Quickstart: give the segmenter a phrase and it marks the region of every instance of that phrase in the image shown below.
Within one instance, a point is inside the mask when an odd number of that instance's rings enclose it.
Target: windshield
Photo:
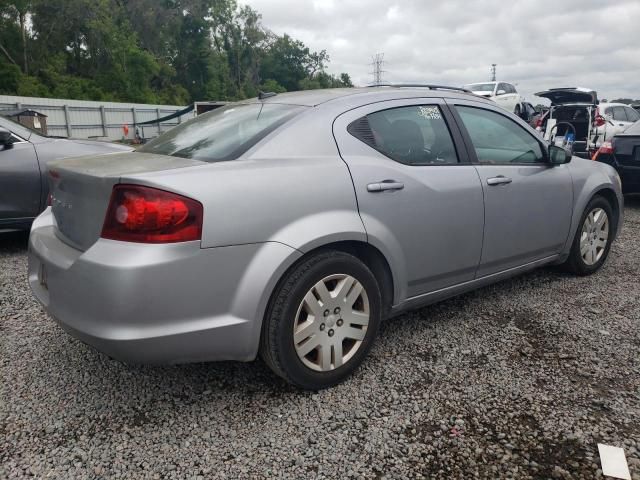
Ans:
[[[176,127],[145,145],[138,151],[175,156],[211,162],[223,161],[237,158],[269,133],[305,108],[297,105],[269,104],[255,103],[257,104],[232,104],[209,112]]]
[[[478,84],[473,84],[465,85],[464,88],[471,91],[490,92],[494,91],[495,83],[480,83]]]

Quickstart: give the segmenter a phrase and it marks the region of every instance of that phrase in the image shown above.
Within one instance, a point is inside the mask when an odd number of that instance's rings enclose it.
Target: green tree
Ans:
[[[288,35],[275,35],[263,27],[260,14],[248,6],[239,6],[236,0],[55,0],[0,0],[0,93],[85,99],[182,104],[195,100],[232,100],[256,96],[260,90],[280,92],[306,88],[323,88],[352,86],[348,74],[336,76],[326,73],[329,57],[326,51],[315,52]]]

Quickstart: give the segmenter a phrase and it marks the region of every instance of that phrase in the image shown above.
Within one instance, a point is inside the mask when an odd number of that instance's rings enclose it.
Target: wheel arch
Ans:
[[[307,251],[293,262],[280,276],[274,287],[270,293],[267,306],[263,313],[262,323],[264,326],[264,320],[269,313],[274,297],[276,293],[291,271],[308,258],[321,252],[332,250],[347,253],[353,255],[361,261],[371,270],[379,285],[381,290],[383,311],[383,318],[389,314],[394,301],[394,288],[395,282],[392,270],[388,261],[381,251],[371,244],[364,241],[356,240],[342,240],[323,244]]]
[[[587,203],[597,196],[600,196],[607,200],[611,206],[613,211],[613,224],[614,240],[618,230],[618,223],[620,219],[621,207],[616,194],[613,189],[605,186],[595,191]]]
[[[612,225],[613,223],[614,241],[619,233],[624,214],[623,209],[623,197],[616,187],[613,168],[608,165],[590,161],[578,159],[575,166],[572,162],[568,164],[573,181],[574,195],[573,211],[571,218],[571,224],[566,242],[559,260],[561,262],[568,257],[576,233],[580,227],[580,220],[588,204],[597,196],[601,196],[610,204],[613,211]]]

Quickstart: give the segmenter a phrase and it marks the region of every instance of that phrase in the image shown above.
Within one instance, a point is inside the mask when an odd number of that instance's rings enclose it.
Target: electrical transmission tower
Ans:
[[[372,65],[373,69],[371,73],[373,76],[373,85],[380,85],[384,83],[383,76],[385,72],[383,69],[384,61],[384,53],[376,53],[372,58],[373,62],[369,65]]]
[[[491,65],[491,81],[496,81],[496,69],[497,63],[496,65],[495,63]]]

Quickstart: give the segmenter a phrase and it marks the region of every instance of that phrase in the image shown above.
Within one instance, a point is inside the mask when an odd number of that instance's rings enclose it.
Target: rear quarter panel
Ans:
[[[154,172],[122,177],[121,182],[125,183],[131,181],[174,191],[200,201],[204,207],[202,248],[273,241],[282,243],[304,252],[333,241],[354,240],[366,241],[366,234],[358,212],[354,189],[348,169],[339,156],[331,130],[331,118],[311,113],[287,125],[265,138],[239,159],[184,168],[167,172]]]

